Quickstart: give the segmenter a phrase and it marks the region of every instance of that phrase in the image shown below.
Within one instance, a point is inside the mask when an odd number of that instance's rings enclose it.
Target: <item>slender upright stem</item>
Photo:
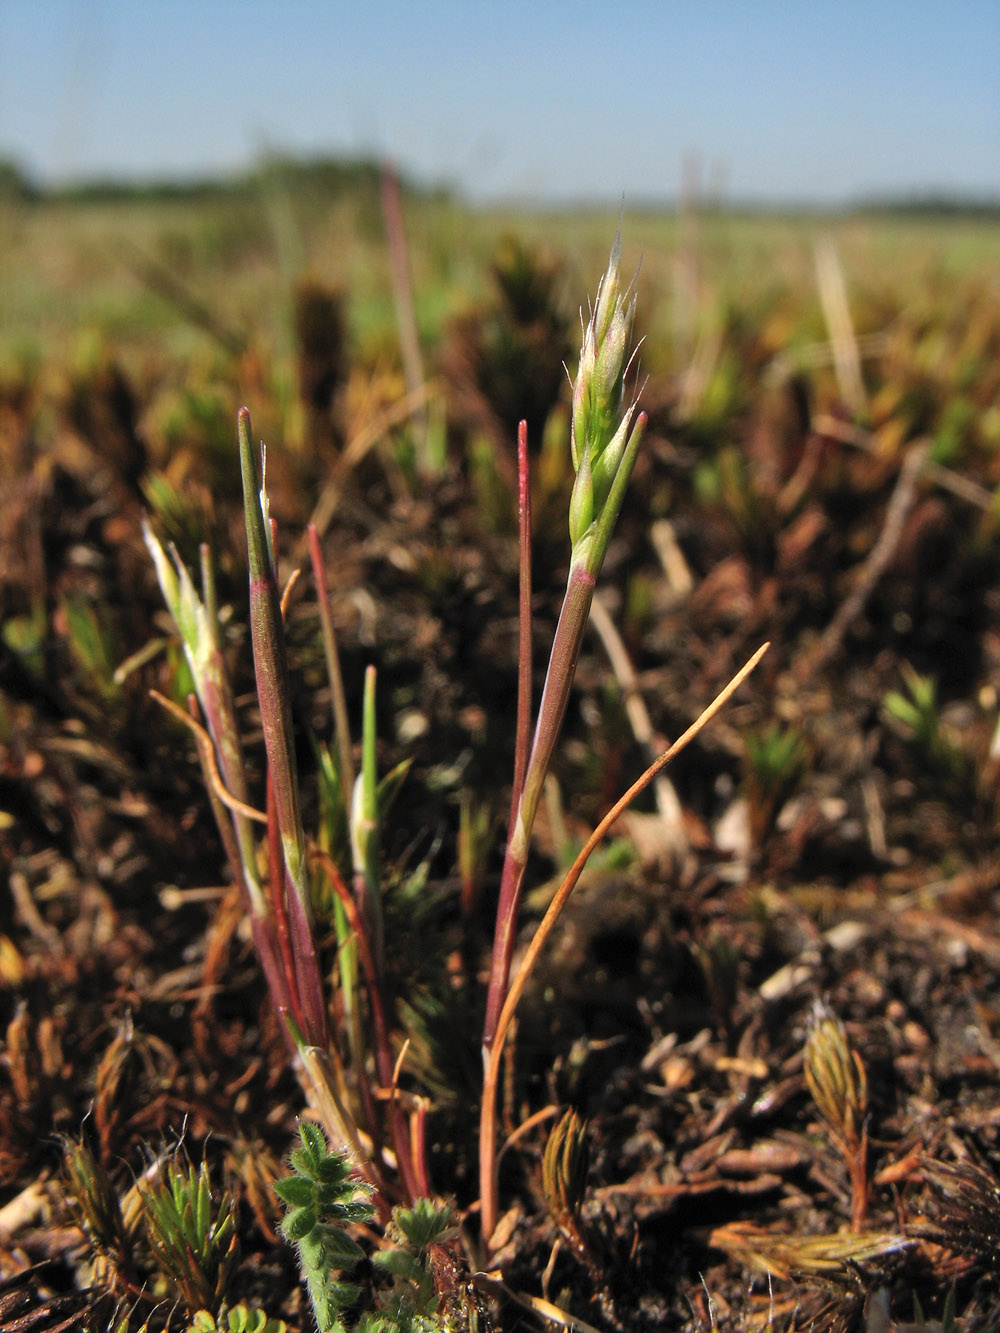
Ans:
[[[354,782],[354,770],[348,713],[334,626],[330,610],[328,585],[319,536],[315,525],[309,524],[307,530],[310,556],[317,592],[317,600],[328,676],[331,692],[331,705],[340,770],[341,791],[346,794],[345,805],[349,801]]]
[[[555,633],[533,741],[516,815],[512,822],[501,880],[484,1029],[484,1050],[488,1050],[492,1044],[500,1011],[507,989],[532,828],[545,779],[566,712],[595,584],[594,576],[584,567],[573,564]]]
[[[323,1047],[327,1040],[326,1008],[315,943],[305,860],[305,836],[302,824],[294,750],[287,661],[272,541],[266,510],[266,495],[258,478],[249,412],[242,407],[237,415],[248,554],[250,619],[258,700],[285,871],[286,907],[307,1042]]]
[[[354,787],[350,816],[350,830],[354,875],[354,891],[369,933],[374,958],[380,975],[384,970],[384,942],[379,877],[379,830],[376,713],[376,668],[371,664],[366,668],[363,697],[362,758],[360,773]]]
[[[596,583],[621,507],[645,425],[645,414],[640,414],[632,425],[637,403],[625,401],[625,377],[632,360],[631,335],[635,309],[634,293],[622,290],[620,278],[621,237],[618,233],[585,328],[573,390],[570,438],[572,462],[576,475],[569,504],[570,574],[555,633],[530,753],[522,777],[523,737],[519,729],[512,810],[498,904],[483,1034],[484,1088],[481,1127],[480,1164],[486,1234],[491,1202],[495,1205],[495,1186],[492,1178],[495,1149],[495,1087],[498,1027],[507,995],[532,828],[552,756],[564,719]],[[524,595],[525,573],[522,529],[522,604],[521,671],[531,646],[524,632]],[[526,487],[526,473],[519,467],[520,486]]]
[[[496,1169],[497,1093],[503,1049],[515,1011],[541,952],[550,937],[560,915],[595,848],[636,797],[652,782],[660,771],[690,743],[727,702],[766,653],[770,645],[766,643],[759,648],[693,723],[631,786],[600,821],[570,867],[531,940],[520,968],[509,988],[497,1021],[493,1044],[484,1053],[484,1078],[479,1147],[481,1228],[484,1243],[488,1246],[498,1218]]]
[[[530,741],[532,679],[532,612],[531,516],[529,460],[527,444],[527,421],[519,422],[517,446],[518,456],[519,595],[518,691],[515,742],[515,765],[508,828],[513,829],[524,784]]]

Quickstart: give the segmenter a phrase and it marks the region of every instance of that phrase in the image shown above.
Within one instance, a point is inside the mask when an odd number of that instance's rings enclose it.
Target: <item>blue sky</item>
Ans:
[[[837,202],[873,194],[942,189],[969,194],[1000,195],[1000,0],[683,0],[622,0],[617,4],[456,0],[284,0],[283,4],[254,0],[0,0],[0,152],[48,182],[95,175],[186,176],[240,169],[265,150],[388,156],[422,180],[446,181],[476,200],[507,198],[537,202],[669,198],[677,195],[685,159],[697,161],[702,178],[735,200]]]

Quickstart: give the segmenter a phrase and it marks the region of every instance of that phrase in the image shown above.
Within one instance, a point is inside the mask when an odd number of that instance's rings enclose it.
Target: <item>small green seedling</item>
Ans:
[[[806,769],[809,757],[809,745],[797,730],[772,722],[764,727],[747,733],[744,738],[744,789],[748,804],[752,846],[759,848],[770,831],[782,806],[794,790]]]
[[[950,776],[957,776],[963,764],[962,752],[949,735],[942,721],[937,682],[934,676],[922,676],[905,662],[901,667],[906,693],[889,690],[884,699],[884,706],[889,717],[899,724],[937,769]]]
[[[242,1303],[230,1308],[224,1315],[215,1316],[206,1310],[198,1311],[189,1325],[186,1333],[286,1333],[285,1321],[268,1317],[265,1312]]]
[[[158,1265],[176,1287],[183,1302],[192,1313],[204,1308],[217,1311],[225,1300],[239,1256],[235,1203],[227,1192],[217,1202],[213,1199],[208,1167],[203,1161],[198,1170],[191,1164],[168,1162],[153,1183],[140,1185],[147,1242]]]

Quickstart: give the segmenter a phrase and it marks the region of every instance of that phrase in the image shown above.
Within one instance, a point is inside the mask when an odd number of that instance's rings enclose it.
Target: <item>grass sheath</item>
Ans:
[[[301,1036],[307,1045],[324,1049],[328,1041],[325,1000],[315,944],[294,750],[287,663],[272,534],[270,530],[264,481],[258,482],[249,412],[242,407],[237,417],[248,553],[250,621],[258,699],[268,765],[268,777],[280,842],[286,892],[283,904],[287,916],[294,957],[293,961],[299,1004],[305,1026]],[[274,887],[277,840],[272,838],[272,892]]]

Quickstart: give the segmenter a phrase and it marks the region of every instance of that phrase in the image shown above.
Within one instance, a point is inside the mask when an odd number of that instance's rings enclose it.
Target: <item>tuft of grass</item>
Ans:
[[[235,1202],[227,1192],[217,1201],[213,1198],[209,1171],[204,1161],[197,1170],[193,1165],[170,1161],[160,1171],[154,1182],[140,1185],[146,1239],[158,1267],[172,1281],[184,1305],[193,1313],[203,1308],[218,1310],[226,1299],[239,1257]]]
[[[114,674],[114,665],[118,656],[111,627],[106,614],[79,590],[70,590],[61,598],[60,613],[71,655],[83,680],[109,705],[118,691]]]
[[[119,1196],[109,1176],[87,1145],[67,1138],[63,1140],[63,1164],[66,1181],[66,1197],[76,1221],[87,1236],[94,1250],[111,1264],[113,1280],[120,1275],[128,1276],[134,1273],[133,1235],[126,1225]]]
[[[867,1212],[869,1189],[867,1170],[868,1135],[867,1130],[868,1101],[866,1071],[860,1056],[850,1045],[844,1026],[834,1015],[821,1006],[817,1008],[804,1051],[804,1069],[806,1082],[813,1099],[846,1161],[851,1183],[851,1227],[856,1232],[861,1232]]]
[[[288,1208],[282,1233],[297,1246],[321,1333],[340,1329],[357,1289],[334,1274],[351,1266],[362,1254],[349,1228],[378,1218],[391,1242],[386,1253],[409,1257],[378,1261],[410,1285],[391,1317],[401,1325],[429,1318],[424,1262],[433,1256],[425,1227],[445,1216],[417,1202],[429,1195],[424,1103],[400,1093],[400,1067],[390,1036],[393,1021],[415,1009],[391,995],[387,974],[381,835],[385,811],[406,767],[378,777],[375,668],[366,669],[359,764],[355,767],[317,528],[308,533],[334,714],[335,752],[319,747],[321,814],[319,843],[306,835],[299,785],[284,618],[291,589],[278,588],[279,533],[270,513],[264,451],[254,447],[249,411],[241,407],[237,425],[247,547],[250,623],[257,697],[267,763],[265,810],[254,809],[226,664],[212,555],[202,544],[200,594],[176,549],[166,550],[147,526],[146,539],[166,601],[178,628],[196,692],[187,709],[160,699],[194,734],[213,809],[296,1071],[322,1130],[303,1121],[290,1175],[274,1187]],[[535,723],[531,723],[531,521],[527,423],[518,428],[517,475],[520,592],[518,704],[509,830],[495,923],[484,1027],[479,1157],[482,1234],[487,1249],[497,1221],[497,1094],[501,1055],[527,979],[586,863],[619,815],[720,709],[767,649],[762,647],[691,726],[622,796],[575,855],[513,981],[511,966],[534,821],[569,701],[596,584],[624,501],[647,419],[627,385],[634,356],[635,290],[621,281],[619,233],[586,324],[573,388],[569,446],[574,478],[569,504],[570,569]],[[198,1181],[173,1178],[152,1209],[161,1218],[159,1248],[189,1297],[224,1278],[206,1249],[203,1264],[185,1269],[170,1241],[191,1226],[203,1249],[216,1232],[206,1232]],[[585,1131],[567,1119],[547,1165],[547,1180],[562,1227],[574,1230],[586,1169]],[[466,917],[484,864],[488,817],[467,803],[460,836]],[[337,943],[338,1023],[328,1007],[314,904],[333,896]],[[510,293],[534,297],[519,267]],[[266,825],[266,870],[261,859],[257,825]],[[436,1064],[429,1028],[424,1052],[429,1070]]]
[[[542,1186],[547,1206],[556,1225],[578,1245],[579,1241],[579,1216],[585,1195],[590,1159],[587,1124],[572,1107],[554,1125],[549,1135],[542,1160]]]
[[[940,774],[951,779],[959,777],[966,766],[965,756],[948,732],[942,720],[936,677],[922,676],[905,662],[901,667],[905,691],[888,691],[884,699],[884,708],[890,719],[906,734]]]
[[[771,722],[761,728],[747,732],[744,737],[744,788],[748,802],[752,846],[759,849],[770,832],[782,807],[794,790],[806,770],[809,757],[809,745],[798,731],[775,722]]]

